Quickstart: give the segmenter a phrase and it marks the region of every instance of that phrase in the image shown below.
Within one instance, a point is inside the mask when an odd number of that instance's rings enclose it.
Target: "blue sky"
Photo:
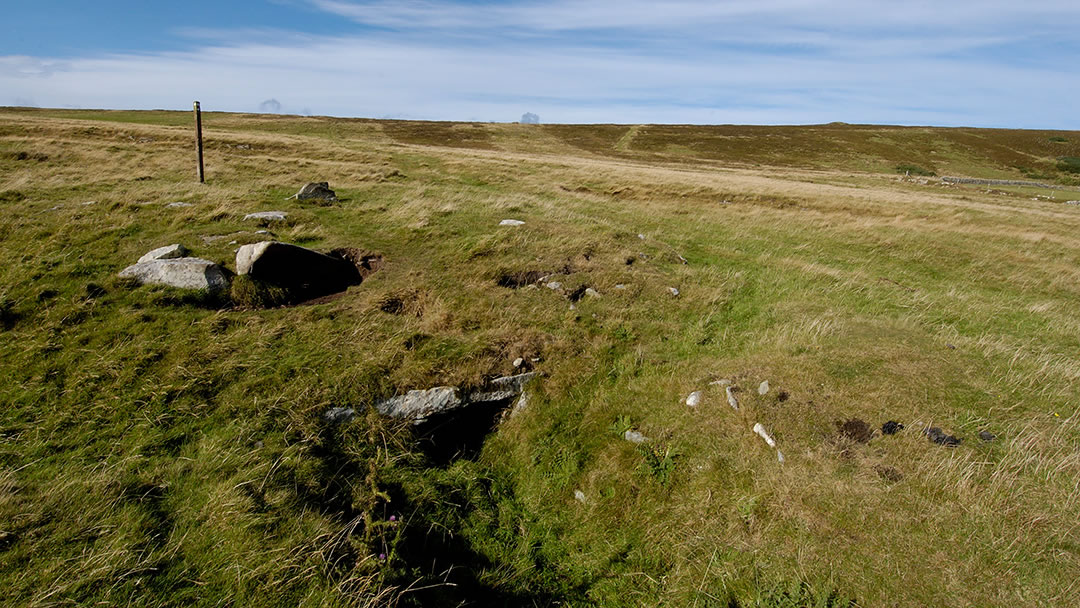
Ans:
[[[187,109],[198,98],[206,110],[256,111],[382,118],[512,121],[531,111],[547,122],[799,124],[832,122],[1080,129],[1080,80],[1078,76],[1080,3],[1075,0],[978,1],[780,0],[733,1],[557,0],[553,1],[399,0],[100,1],[42,0],[8,5],[0,29],[0,104],[50,107]]]

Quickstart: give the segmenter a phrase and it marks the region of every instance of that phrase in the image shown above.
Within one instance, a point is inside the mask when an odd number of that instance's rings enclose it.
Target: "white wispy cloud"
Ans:
[[[357,23],[355,33],[333,37],[283,30],[192,30],[190,51],[64,58],[0,56],[0,104],[22,97],[57,106],[186,108],[197,97],[207,109],[254,111],[262,101],[274,98],[289,112],[304,108],[332,115],[468,120],[514,120],[527,110],[539,114],[544,122],[658,122],[799,123],[828,121],[1067,128],[1080,128],[1067,99],[1080,93],[1080,84],[1071,76],[1076,48],[1067,25],[1080,19],[1080,5],[1042,0],[1016,6],[995,0],[949,4],[790,0],[747,2],[653,2],[600,0],[544,3],[372,2],[309,0],[314,7]]]

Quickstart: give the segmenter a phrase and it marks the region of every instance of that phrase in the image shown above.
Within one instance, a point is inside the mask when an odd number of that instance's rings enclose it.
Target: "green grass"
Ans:
[[[485,125],[206,114],[208,184],[193,183],[187,113],[2,110],[0,119],[0,363],[0,586],[11,605],[466,605],[683,606],[1060,605],[1073,595],[1080,557],[1075,529],[1079,326],[1073,306],[1080,295],[1080,218],[1071,207],[1031,197],[1070,190],[923,186],[895,177],[896,166],[909,163],[947,174],[1022,179],[1019,167],[1050,172],[1078,138],[1052,132],[857,126],[767,127]],[[130,285],[115,275],[152,247],[178,242],[233,269],[234,248],[264,238],[244,214],[269,209],[289,211],[290,222],[269,227],[279,239],[325,250],[350,246],[384,255],[382,268],[335,299],[301,307],[267,285],[239,279],[227,297]],[[379,417],[368,405],[413,388],[475,385],[512,372],[519,356],[542,373],[524,410],[496,423],[476,456],[441,460],[404,424]],[[859,444],[837,435],[836,420],[904,421],[907,430]],[[340,202],[320,207],[287,199],[303,182],[328,180]],[[588,285],[602,294],[572,303],[562,293],[529,285],[548,274],[569,292]],[[931,445],[919,432],[930,424],[965,438],[954,450]],[[334,426],[322,417],[333,406],[357,409],[355,421]],[[786,462],[749,430],[757,422],[774,435]],[[740,410],[729,407],[720,378],[736,384]],[[621,438],[632,428],[650,439],[638,446]],[[683,403],[694,389],[705,394],[696,411]],[[975,435],[985,428],[999,437],[985,444]]]

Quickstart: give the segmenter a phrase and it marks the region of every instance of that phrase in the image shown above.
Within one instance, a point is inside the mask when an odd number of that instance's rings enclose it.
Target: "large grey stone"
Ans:
[[[349,261],[295,245],[273,241],[263,241],[258,243],[243,245],[236,252],[237,273],[292,290],[299,291],[311,297],[344,291],[348,286],[359,284],[362,280],[359,270]]]
[[[138,263],[140,263],[157,260],[183,258],[188,255],[189,250],[181,244],[173,244],[166,246],[157,248],[150,251],[139,258]]]
[[[456,387],[442,386],[424,390],[411,390],[405,394],[388,399],[375,404],[375,409],[383,415],[396,418],[411,420],[418,423],[433,415],[444,413],[460,408],[465,402],[458,396]]]
[[[374,407],[377,411],[386,416],[409,420],[417,424],[422,423],[432,416],[447,413],[479,403],[489,403],[513,399],[522,393],[526,384],[537,376],[537,371],[511,376],[497,378],[481,389],[462,395],[457,387],[441,386],[423,390],[411,390],[404,394],[376,403]]]
[[[281,211],[267,211],[265,212],[258,212],[246,214],[244,217],[244,221],[254,219],[266,223],[273,221],[285,221],[289,213]]]
[[[337,201],[336,193],[330,189],[327,182],[316,182],[309,183],[302,187],[298,193],[292,197],[298,200],[314,200]]]
[[[525,385],[537,376],[539,372],[530,372],[511,376],[501,377],[494,380],[481,390],[472,392],[468,396],[468,401],[472,403],[501,401],[511,399],[522,393]]]
[[[211,291],[225,290],[229,284],[229,275],[221,266],[202,258],[178,258],[176,259],[161,259],[142,262],[126,268],[119,273],[119,277],[134,279],[142,284],[157,284],[186,289],[205,289]]]

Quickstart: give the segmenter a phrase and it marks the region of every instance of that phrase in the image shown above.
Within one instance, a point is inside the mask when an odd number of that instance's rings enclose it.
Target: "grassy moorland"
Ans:
[[[828,125],[811,127],[547,126],[394,122],[206,113],[207,182],[195,183],[188,113],[0,109],[0,588],[6,605],[524,606],[1063,606],[1080,598],[1080,315],[1080,207],[1063,202],[1080,199],[1080,133]],[[252,308],[249,301],[126,284],[116,273],[153,247],[177,242],[230,267],[237,244],[263,240],[246,212],[287,210],[289,222],[267,226],[278,239],[319,249],[355,247],[384,255],[382,269],[338,298],[296,307]],[[519,356],[544,374],[522,412],[474,431],[482,449],[445,459],[404,425],[383,419],[364,406],[408,389],[473,384],[512,372]],[[1049,182],[1060,189],[943,185],[931,174]],[[341,200],[325,207],[285,199],[307,181],[329,181]],[[329,424],[322,413],[340,405],[364,412],[352,423]],[[964,440],[957,447],[936,446],[922,433],[932,425]],[[785,462],[749,429],[757,422],[773,433]],[[734,382],[741,408],[729,408],[720,378]],[[530,285],[542,275],[563,284],[563,292]],[[639,446],[621,438],[628,429],[650,438]],[[906,426],[890,436],[879,430],[890,419]],[[704,393],[696,409],[683,402],[696,389]],[[570,302],[584,285],[601,294]]]

